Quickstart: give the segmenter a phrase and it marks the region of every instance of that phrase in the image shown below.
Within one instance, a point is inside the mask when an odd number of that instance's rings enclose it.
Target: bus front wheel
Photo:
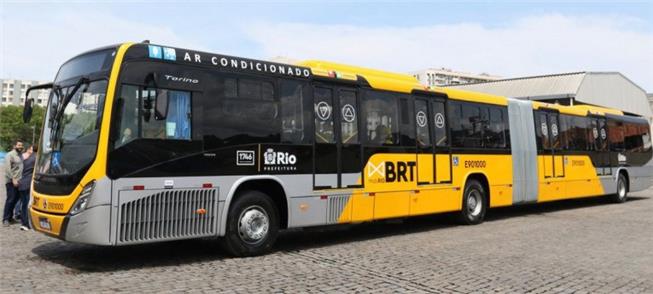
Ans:
[[[463,194],[462,207],[459,218],[462,223],[468,225],[474,225],[483,222],[486,212],[488,204],[487,203],[487,195],[484,187],[479,181],[472,179],[467,181]]]
[[[616,194],[612,195],[612,198],[613,202],[619,203],[623,203],[627,201],[628,195],[628,188],[627,179],[624,173],[619,173],[617,180],[617,189]]]
[[[277,238],[279,227],[279,221],[277,208],[271,198],[262,192],[256,191],[246,191],[233,202],[229,211],[226,234],[222,241],[225,248],[228,252],[236,256],[253,256],[262,254],[270,251]]]

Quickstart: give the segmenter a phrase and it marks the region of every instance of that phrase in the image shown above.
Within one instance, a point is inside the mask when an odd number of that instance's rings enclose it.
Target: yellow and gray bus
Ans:
[[[652,158],[650,126],[645,118],[617,110],[586,105],[562,106],[450,89],[431,89],[423,87],[411,76],[321,61],[283,64],[151,44],[147,41],[105,47],[74,57],[61,66],[53,83],[32,88],[51,88],[33,183],[33,204],[30,211],[35,230],[66,241],[102,245],[121,245],[218,236],[229,252],[240,257],[268,252],[281,229],[362,222],[456,211],[464,224],[482,223],[488,208],[574,198],[609,195],[616,202],[626,201],[627,193],[648,188],[653,172],[647,164]],[[24,119],[30,119],[31,100],[26,101]]]

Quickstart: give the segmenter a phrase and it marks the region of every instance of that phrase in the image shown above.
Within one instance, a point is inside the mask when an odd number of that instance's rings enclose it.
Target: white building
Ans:
[[[476,74],[454,71],[450,69],[442,68],[439,69],[430,68],[411,72],[409,74],[413,75],[419,82],[426,86],[432,87],[437,86],[443,86],[483,82],[499,80],[501,79],[501,77],[487,74],[487,73]]]
[[[24,105],[26,91],[31,86],[48,83],[44,81],[27,80],[9,79],[0,79],[0,105],[4,106],[9,105],[17,105],[21,106]],[[47,90],[35,90],[30,93],[30,97],[34,99],[35,104],[43,106],[47,105],[47,100],[49,96],[50,90],[46,89]]]

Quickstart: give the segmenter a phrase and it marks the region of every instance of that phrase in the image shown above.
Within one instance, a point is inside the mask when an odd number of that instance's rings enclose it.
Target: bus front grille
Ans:
[[[179,190],[160,190],[144,197],[124,197],[128,198],[137,198],[120,204],[119,215],[120,222],[119,226],[118,239],[118,244],[133,243],[141,243],[153,241],[182,239],[206,236],[215,236],[217,232],[217,189],[181,189]]]

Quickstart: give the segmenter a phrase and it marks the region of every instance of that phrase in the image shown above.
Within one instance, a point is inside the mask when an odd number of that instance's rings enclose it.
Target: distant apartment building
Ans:
[[[28,88],[35,85],[47,83],[43,81],[11,79],[0,79],[0,102],[2,106],[11,105],[24,105],[26,92]],[[30,93],[30,97],[33,98],[35,103],[42,106],[46,106],[50,90],[35,90]]]
[[[444,68],[437,69],[429,68],[408,73],[415,77],[421,83],[426,86],[432,87],[435,86],[445,86],[463,84],[485,82],[498,80],[502,77],[491,75],[486,73],[476,74],[454,71],[450,69]]]

